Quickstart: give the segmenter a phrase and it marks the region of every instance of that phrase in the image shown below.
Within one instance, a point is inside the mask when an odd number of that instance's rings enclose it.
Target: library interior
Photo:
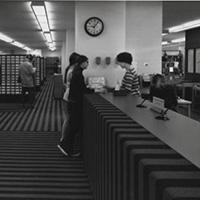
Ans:
[[[121,0],[114,1],[54,0],[0,0],[0,199],[5,200],[189,200],[200,200],[200,38],[200,1],[131,1]]]

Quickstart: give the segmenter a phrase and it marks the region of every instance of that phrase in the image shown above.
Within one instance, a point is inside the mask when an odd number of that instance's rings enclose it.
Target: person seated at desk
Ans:
[[[138,95],[139,93],[139,83],[138,76],[137,76],[135,68],[132,65],[132,61],[133,59],[131,54],[127,52],[123,52],[119,54],[118,54],[116,58],[116,63],[120,65],[122,69],[125,69],[126,71],[126,72],[123,78],[121,88],[120,86],[120,90],[124,90],[128,93],[126,94]]]
[[[163,75],[159,74],[155,74],[157,75],[153,76],[150,88],[150,98],[152,102],[154,96],[165,100],[165,107],[170,109],[176,111],[177,101],[177,96],[174,87],[165,83],[165,79]]]

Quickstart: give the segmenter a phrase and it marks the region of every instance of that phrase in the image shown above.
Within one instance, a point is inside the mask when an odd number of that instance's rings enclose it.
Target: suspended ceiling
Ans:
[[[0,0],[0,32],[3,32],[17,41],[22,43],[31,48],[36,49],[46,49],[47,47],[44,40],[39,27],[30,7],[30,2],[24,1],[8,1]],[[53,33],[53,37],[56,44],[58,50],[62,48],[62,43],[65,39],[66,30],[70,29],[74,29],[75,21],[75,1],[51,1],[47,3],[47,9],[50,22],[50,27]],[[178,25],[185,22],[197,19],[200,19],[200,2],[182,2],[163,2],[163,31],[172,26]],[[20,49],[12,45],[8,45],[7,43],[0,41],[0,51],[17,51]],[[182,37],[184,36],[184,32],[168,35],[163,38],[165,40],[170,40]]]
[[[11,1],[7,2],[3,1],[5,2],[0,2],[0,31],[10,37],[19,42],[20,42],[33,49],[46,49],[47,47],[39,26],[32,11],[30,6],[30,2],[16,1]],[[74,6],[74,2],[47,2],[47,10],[50,23],[50,27],[52,31],[54,40],[56,44],[56,48],[59,50],[62,46],[62,42],[65,40],[66,34],[66,30],[74,28],[75,19],[74,14],[75,11]],[[0,50],[5,51],[16,50],[20,49],[12,45],[8,45],[7,43],[0,41]]]

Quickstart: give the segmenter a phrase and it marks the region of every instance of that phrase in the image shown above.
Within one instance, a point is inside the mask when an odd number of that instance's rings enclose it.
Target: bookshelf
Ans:
[[[21,95],[22,89],[21,85],[18,81],[19,73],[19,65],[25,60],[26,56],[27,55],[0,55],[0,95],[7,96],[12,96]],[[46,76],[45,73],[45,67],[46,69],[44,58],[42,57],[36,57],[34,62],[33,64],[35,68],[36,66],[36,76],[35,74],[36,82],[36,87],[39,88],[42,84],[43,83]]]

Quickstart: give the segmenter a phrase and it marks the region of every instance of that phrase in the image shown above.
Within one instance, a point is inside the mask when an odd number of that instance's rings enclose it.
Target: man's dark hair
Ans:
[[[30,54],[26,56],[26,60],[27,58],[31,63],[33,60],[33,56]]]
[[[127,52],[123,52],[119,54],[118,54],[116,58],[117,61],[120,62],[126,63],[131,65],[132,63],[132,61],[133,59],[131,54]]]

